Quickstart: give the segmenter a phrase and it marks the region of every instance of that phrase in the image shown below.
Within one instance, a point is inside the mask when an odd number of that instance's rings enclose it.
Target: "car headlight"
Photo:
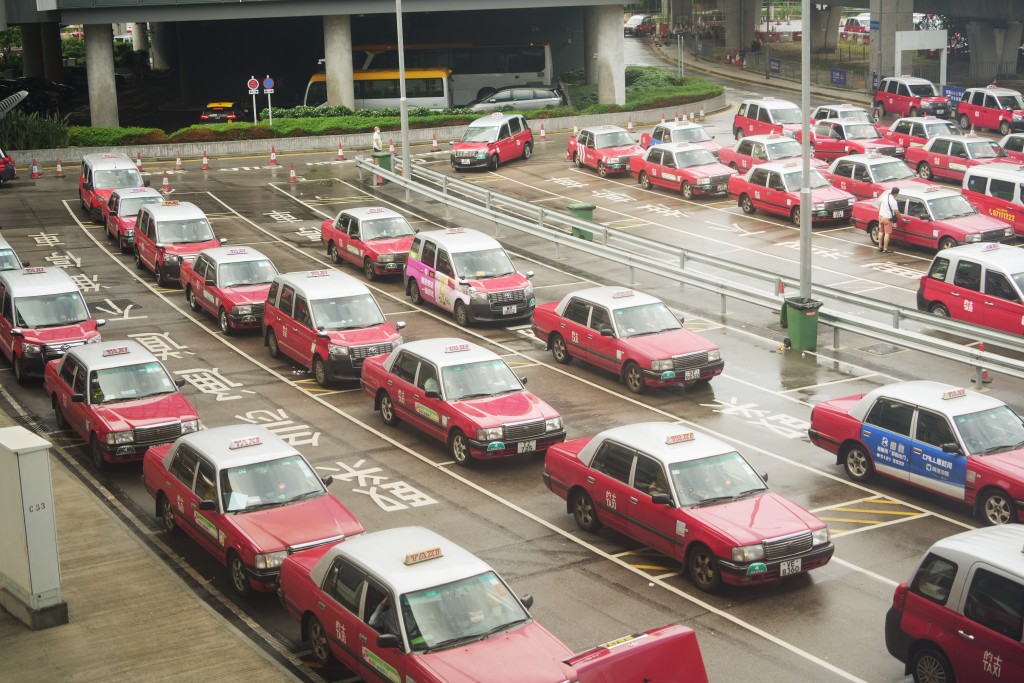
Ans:
[[[545,420],[545,427],[546,431],[556,431],[561,429],[562,425],[560,417],[557,417]]]
[[[797,135],[796,131],[790,130],[784,130],[783,133],[784,136],[793,138],[795,139]]]
[[[330,355],[336,355],[347,356],[349,353],[349,348],[345,346],[341,345],[332,344],[328,344],[328,351]]]
[[[42,350],[42,345],[38,344],[26,343],[22,342],[22,350],[23,354],[28,355],[39,355]]]
[[[93,337],[87,340],[85,344],[91,344],[98,343],[102,341],[102,337],[99,333]],[[1012,233],[1012,228],[1009,228],[1010,232]]]
[[[280,567],[283,561],[288,555],[287,551],[278,551],[276,552],[259,554],[255,555],[255,568],[262,570],[271,569]]]
[[[133,237],[134,233],[134,229],[127,229],[126,232],[126,236],[131,237]]]
[[[487,158],[487,154],[486,150],[479,150],[481,151],[477,151],[476,156],[477,159],[485,159]]]
[[[235,315],[247,315],[252,313],[252,305],[240,305],[238,306],[234,306],[232,310]]]
[[[721,360],[721,353],[720,349],[716,349],[708,351],[708,361],[717,361]]]
[[[181,433],[184,434],[193,433],[199,431],[200,426],[200,422],[197,418],[193,420],[188,420],[182,421],[181,426]]]
[[[765,558],[763,544],[757,544],[748,546],[734,547],[732,550],[732,561],[739,563],[744,563],[761,561]]]
[[[470,295],[471,301],[475,303],[486,303],[488,300],[487,293],[485,292],[475,291],[471,290]]]
[[[1004,229],[1004,237],[1013,237],[1015,233],[1013,228],[1012,227],[1008,227]]]
[[[812,542],[814,546],[826,544],[830,541],[830,532],[827,526],[823,528],[812,531]]]
[[[976,233],[966,235],[964,241],[968,243],[971,243],[980,241],[981,235]]]
[[[402,344],[404,340],[402,336],[399,336],[393,343],[392,341],[393,347],[393,348],[397,347]]]
[[[814,203],[811,208],[815,211],[821,211],[825,209],[825,204],[823,203]]]
[[[524,288],[524,297],[526,301],[532,298],[534,294],[534,287],[532,283],[528,282]]]
[[[129,431],[111,432],[106,435],[106,443],[109,445],[121,445],[134,443],[134,433],[130,429]]]
[[[502,439],[503,435],[503,427],[498,427],[496,428],[485,428],[477,429],[477,441],[489,441]]]
[[[1024,114],[1020,114],[1014,113],[1012,116],[1013,120],[1017,121],[1024,120]]]
[[[164,262],[168,264],[178,263],[181,261],[181,257],[177,255],[171,254],[164,254]]]
[[[854,206],[855,200],[854,198],[849,198],[847,201],[847,207],[849,208]]]
[[[395,262],[395,254],[383,254],[378,256],[377,263],[391,263]]]
[[[653,360],[651,363],[651,369],[654,371],[667,371],[673,369],[673,362],[670,358],[669,360]]]

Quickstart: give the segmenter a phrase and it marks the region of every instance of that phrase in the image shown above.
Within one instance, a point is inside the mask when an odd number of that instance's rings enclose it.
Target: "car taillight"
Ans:
[[[906,582],[899,584],[895,590],[893,600],[893,608],[901,611],[904,610],[906,597],[908,590],[908,585]]]
[[[200,118],[202,119],[200,120],[208,120],[209,118],[209,116],[205,114],[202,114]]]
[[[228,120],[232,120],[236,119],[236,115],[232,114],[227,115],[227,117]]]

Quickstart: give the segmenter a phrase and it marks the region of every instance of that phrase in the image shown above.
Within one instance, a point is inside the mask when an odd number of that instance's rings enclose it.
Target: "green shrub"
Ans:
[[[70,135],[69,146],[109,147],[113,146],[147,144],[159,144],[167,141],[167,136],[162,130],[154,128],[132,127],[121,128],[111,127],[73,126],[69,130]]]
[[[37,113],[26,114],[15,108],[0,119],[0,140],[4,140],[4,147],[8,150],[31,149],[50,149],[68,146],[69,136],[66,118],[63,119],[55,115],[41,115]]]

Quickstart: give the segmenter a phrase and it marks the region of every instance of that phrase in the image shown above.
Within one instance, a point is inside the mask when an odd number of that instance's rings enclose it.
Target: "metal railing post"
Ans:
[[[724,291],[720,294],[721,304],[721,308],[720,313],[723,318],[727,315],[727,295]]]
[[[898,308],[892,311],[892,325],[894,329],[899,329],[900,325],[901,317],[901,312]]]
[[[451,211],[451,205],[449,201],[448,191],[449,177],[445,175],[442,182],[442,193],[444,198],[445,214],[445,218],[449,220],[452,216]]]
[[[840,350],[840,329],[837,327],[833,327],[833,350]]]

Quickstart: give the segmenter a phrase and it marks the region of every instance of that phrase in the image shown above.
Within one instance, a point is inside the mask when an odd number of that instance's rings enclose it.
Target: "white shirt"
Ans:
[[[879,217],[886,219],[891,221],[898,210],[898,199],[891,194],[891,191],[887,191],[880,196],[879,211]]]

